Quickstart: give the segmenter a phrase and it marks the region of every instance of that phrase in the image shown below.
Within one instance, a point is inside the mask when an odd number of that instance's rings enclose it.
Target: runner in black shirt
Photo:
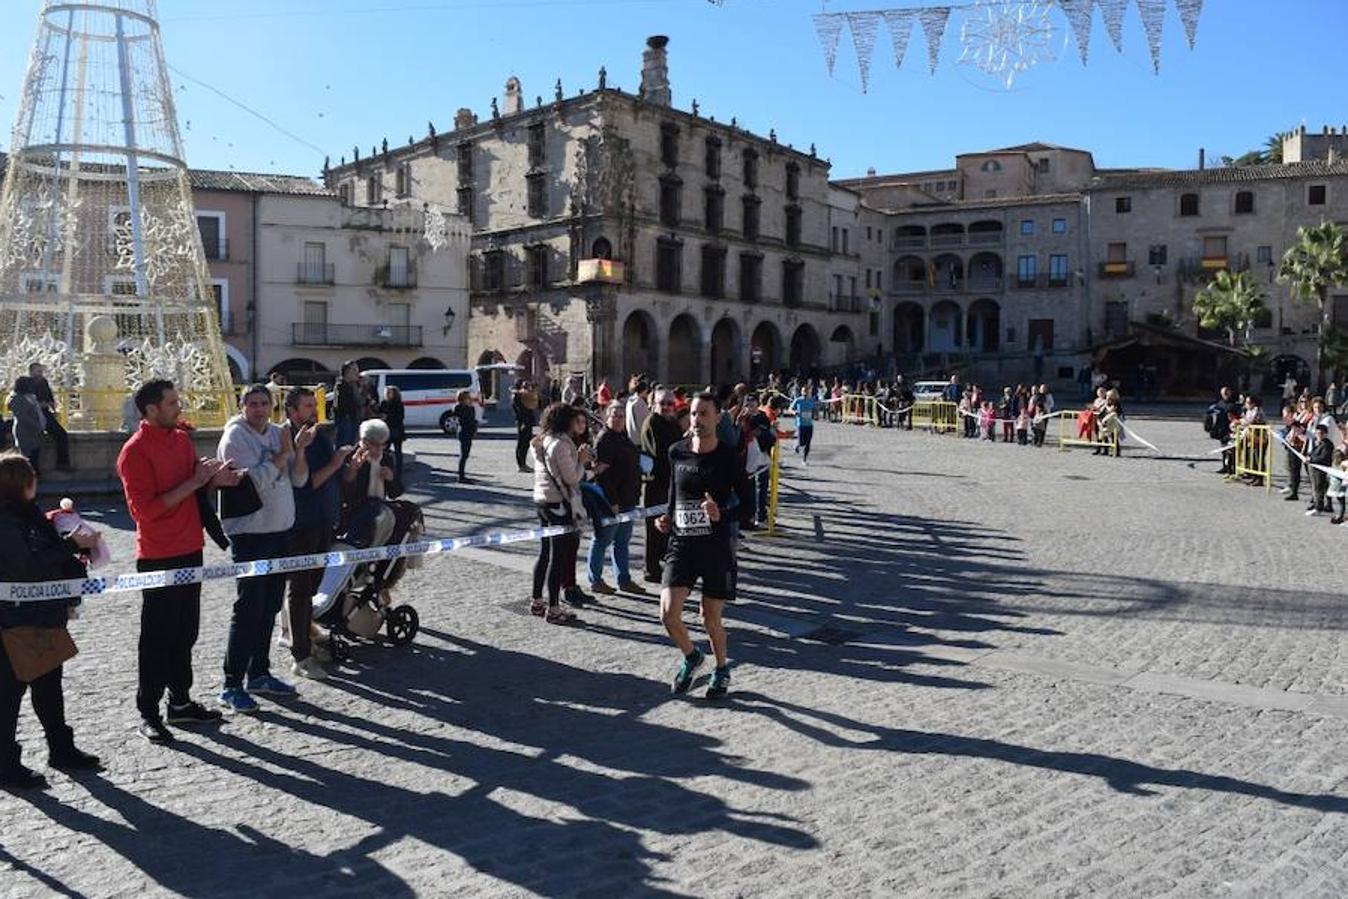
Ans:
[[[672,686],[675,693],[686,693],[705,657],[692,641],[682,620],[683,605],[690,591],[700,580],[702,589],[701,614],[717,662],[706,696],[714,699],[726,695],[730,678],[727,657],[727,639],[722,617],[724,603],[736,599],[736,563],[729,512],[724,512],[732,495],[740,496],[740,508],[749,508],[744,467],[735,449],[719,443],[715,434],[721,410],[714,396],[705,393],[696,395],[691,406],[692,437],[674,444],[669,452],[672,475],[668,511],[655,522],[658,529],[671,535],[664,565],[661,600],[662,620],[671,638],[685,655]]]

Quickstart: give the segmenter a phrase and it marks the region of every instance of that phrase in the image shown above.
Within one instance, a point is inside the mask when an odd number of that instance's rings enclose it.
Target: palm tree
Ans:
[[[1294,299],[1316,302],[1320,313],[1319,344],[1317,352],[1317,367],[1320,385],[1324,385],[1326,362],[1326,345],[1331,327],[1330,289],[1348,283],[1348,233],[1333,222],[1323,222],[1318,226],[1298,228],[1298,243],[1285,252],[1278,273],[1279,280],[1289,284]]]
[[[1221,328],[1227,332],[1229,344],[1234,348],[1238,346],[1237,335],[1243,332],[1247,334],[1258,316],[1265,308],[1263,293],[1246,272],[1234,274],[1226,270],[1218,271],[1214,281],[1195,296],[1192,310],[1203,328]]]
[[[1272,135],[1266,139],[1264,149],[1258,152],[1262,162],[1279,164],[1283,162],[1282,154],[1283,150],[1283,141],[1291,136],[1291,132],[1280,132]]]

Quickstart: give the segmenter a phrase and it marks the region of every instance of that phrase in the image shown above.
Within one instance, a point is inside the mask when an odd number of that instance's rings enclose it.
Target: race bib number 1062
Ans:
[[[700,503],[676,504],[674,520],[674,528],[677,535],[684,536],[700,536],[709,535],[712,531],[710,519]]]

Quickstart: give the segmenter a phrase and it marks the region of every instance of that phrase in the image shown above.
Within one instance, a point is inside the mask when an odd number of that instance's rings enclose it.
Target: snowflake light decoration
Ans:
[[[14,343],[0,360],[0,378],[6,384],[12,384],[17,377],[28,374],[28,366],[33,363],[41,363],[46,370],[48,380],[53,384],[66,386],[76,384],[79,380],[80,371],[74,354],[65,342],[55,338],[49,333],[27,333],[18,341]]]
[[[149,379],[166,378],[173,381],[184,391],[209,387],[211,380],[211,359],[203,348],[193,343],[169,341],[159,346],[149,338],[144,338],[140,343],[127,345],[123,349],[126,359],[126,385],[132,390]]]
[[[1056,30],[1050,18],[1053,3],[1043,0],[979,0],[969,12],[961,29],[962,53],[958,63],[972,65],[990,75],[1003,79],[1008,89],[1012,86],[1016,75],[1046,61],[1053,61],[1056,57],[1054,49]]]
[[[423,236],[432,252],[438,252],[446,247],[448,243],[448,227],[445,217],[439,207],[434,204],[426,204],[424,211],[424,231]]]

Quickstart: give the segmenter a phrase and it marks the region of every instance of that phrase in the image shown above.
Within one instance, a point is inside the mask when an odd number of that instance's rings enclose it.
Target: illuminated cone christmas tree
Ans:
[[[80,389],[72,403],[88,407],[94,394],[122,391],[152,377],[169,377],[202,409],[221,415],[229,408],[230,381],[211,282],[199,234],[153,0],[44,1],[19,105],[0,203],[0,375],[6,386],[32,362],[44,362],[54,385]]]

